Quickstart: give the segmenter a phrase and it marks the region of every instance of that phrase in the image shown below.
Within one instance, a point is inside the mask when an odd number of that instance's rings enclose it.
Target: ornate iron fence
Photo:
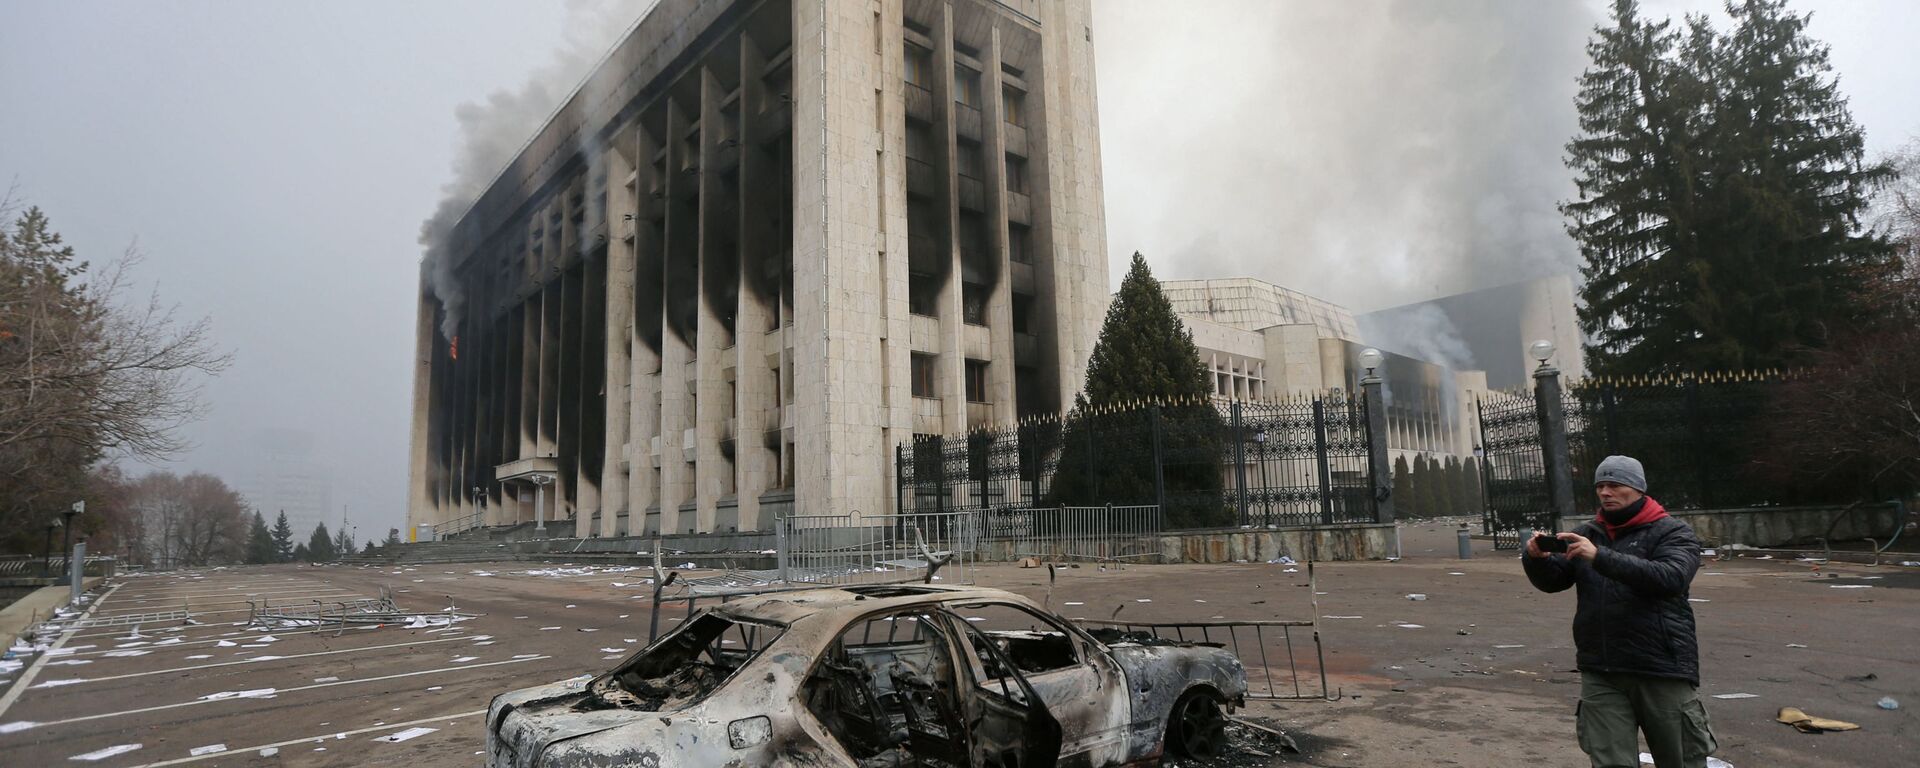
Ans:
[[[1745,507],[1807,501],[1789,484],[1763,470],[1759,449],[1765,445],[1764,425],[1771,399],[1789,374],[1772,372],[1627,379],[1601,378],[1569,385],[1564,398],[1575,489],[1585,488],[1594,468],[1606,455],[1625,454],[1640,459],[1649,472],[1650,493],[1672,509]]]
[[[1526,391],[1482,393],[1477,402],[1484,456],[1481,462],[1485,498],[1482,532],[1493,537],[1496,549],[1517,549],[1529,529],[1555,530],[1557,522],[1550,512],[1539,417],[1532,393]]]
[[[1335,392],[1319,396],[1266,402],[1200,400],[1091,409],[1061,417],[1029,420],[1016,425],[949,436],[920,436],[896,449],[897,509],[920,513],[967,509],[999,511],[1040,507],[1157,506],[1163,511],[1162,525],[1169,530],[1241,526],[1294,526],[1375,521],[1378,509],[1369,462],[1371,443],[1366,397]]]

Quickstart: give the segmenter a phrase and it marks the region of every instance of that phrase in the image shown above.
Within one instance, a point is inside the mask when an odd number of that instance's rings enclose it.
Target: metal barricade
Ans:
[[[952,584],[972,584],[972,568],[979,539],[979,516],[976,510],[872,515],[794,515],[777,519],[777,568],[772,575],[778,584],[836,585],[918,581],[928,578]]]
[[[1119,641],[1152,642],[1156,640],[1211,643],[1232,650],[1246,668],[1248,677],[1248,699],[1289,700],[1336,699],[1343,695],[1332,692],[1329,687],[1317,625],[1312,621],[1287,620],[1245,621],[1130,622],[1129,621],[1077,620],[1080,625],[1117,629],[1122,633]],[[1318,693],[1303,685],[1291,634],[1296,627],[1311,630],[1319,686]],[[1275,656],[1284,656],[1285,674],[1281,675],[1273,663]]]
[[[1107,506],[1096,507],[1021,508],[988,512],[981,548],[982,559],[1015,560],[1031,557],[1046,561],[1079,560],[1103,562],[1160,562],[1160,537],[1163,526],[1162,510],[1156,506]]]

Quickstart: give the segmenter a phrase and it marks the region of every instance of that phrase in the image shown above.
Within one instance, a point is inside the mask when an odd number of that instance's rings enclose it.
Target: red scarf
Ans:
[[[1617,540],[1619,533],[1628,529],[1647,524],[1669,516],[1663,506],[1650,496],[1644,498],[1645,503],[1640,511],[1623,524],[1616,526],[1609,523],[1606,519],[1604,513],[1596,515],[1595,521],[1606,530],[1610,540]]]

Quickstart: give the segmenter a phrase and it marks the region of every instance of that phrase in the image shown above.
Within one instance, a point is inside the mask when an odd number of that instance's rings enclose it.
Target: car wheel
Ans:
[[[1207,691],[1195,689],[1187,692],[1176,702],[1170,714],[1164,738],[1167,751],[1179,756],[1194,758],[1207,758],[1219,756],[1226,748],[1225,726],[1226,721],[1215,698]]]

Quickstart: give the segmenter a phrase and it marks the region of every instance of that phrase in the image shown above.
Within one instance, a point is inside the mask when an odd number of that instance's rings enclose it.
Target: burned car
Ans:
[[[785,592],[746,597],[704,610],[604,674],[506,693],[491,701],[486,719],[488,765],[497,768],[577,766],[1013,766],[1154,764],[1162,755],[1208,755],[1221,746],[1226,710],[1244,703],[1247,672],[1233,653],[1214,645],[1167,642],[1103,631],[1106,642],[1021,596],[995,589],[886,584]]]

